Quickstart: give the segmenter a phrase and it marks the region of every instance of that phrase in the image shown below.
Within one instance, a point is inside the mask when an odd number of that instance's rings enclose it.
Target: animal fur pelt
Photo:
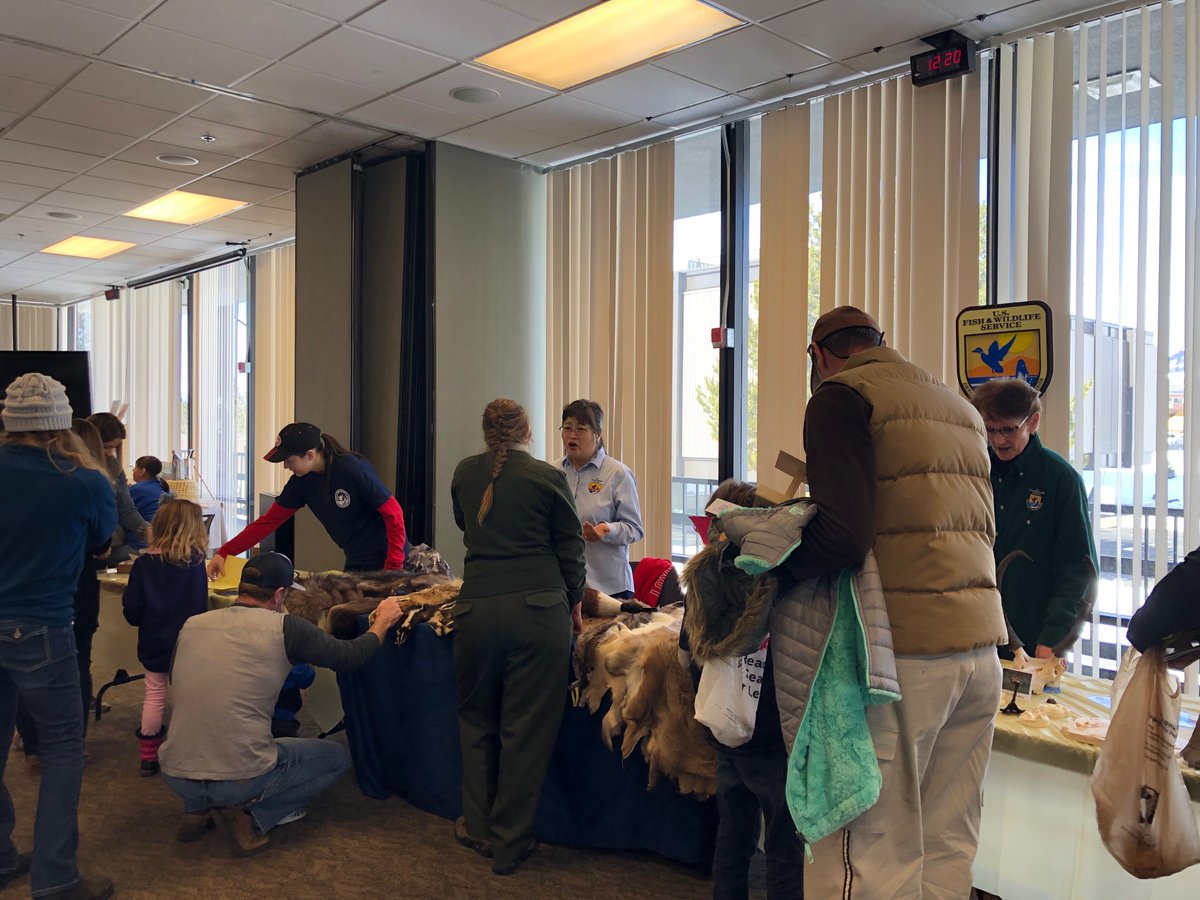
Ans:
[[[305,591],[290,591],[287,598],[287,611],[320,626],[327,612],[334,607],[349,604],[367,604],[360,611],[370,612],[383,599],[389,596],[405,595],[434,586],[452,582],[451,576],[440,574],[412,574],[390,571],[356,573],[317,573],[296,579],[304,586]]]
[[[653,787],[662,775],[677,780],[680,792],[709,796],[715,792],[715,753],[701,726],[694,719],[695,692],[690,675],[679,660],[678,643],[681,609],[677,606],[650,613],[623,614],[611,620],[599,619],[589,622],[576,642],[576,665],[580,680],[580,704],[597,713],[605,695],[611,693],[611,705],[601,721],[601,737],[611,749],[620,734],[621,755],[626,758],[639,746],[650,768],[648,789]]]
[[[373,614],[380,602],[388,597],[395,597],[406,612],[397,628],[397,643],[403,643],[412,627],[420,621],[429,621],[437,614],[436,624],[439,635],[447,633],[453,629],[451,609],[461,590],[462,580],[453,579],[415,590],[379,596],[366,596],[330,608],[324,622],[325,629],[334,636],[345,639],[355,636],[357,617],[363,614]],[[419,576],[424,580],[431,576]]]
[[[700,665],[717,658],[735,658],[756,652],[769,628],[769,618],[777,584],[775,577],[769,574],[749,575],[736,568],[723,552],[732,545],[724,539],[704,547],[689,560],[683,571],[682,581],[687,591],[687,606],[684,625],[687,631],[693,659]]]
[[[651,611],[652,607],[636,599],[624,600],[617,599],[592,588],[585,588],[582,604],[582,615],[594,618],[616,616],[621,613],[640,612]]]

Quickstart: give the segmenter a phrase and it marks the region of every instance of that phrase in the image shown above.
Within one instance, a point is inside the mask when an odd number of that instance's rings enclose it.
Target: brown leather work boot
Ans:
[[[212,811],[212,816],[215,822],[231,839],[236,854],[243,856],[253,855],[267,846],[269,839],[267,835],[260,834],[255,830],[253,819],[247,811],[234,808],[219,808]]]

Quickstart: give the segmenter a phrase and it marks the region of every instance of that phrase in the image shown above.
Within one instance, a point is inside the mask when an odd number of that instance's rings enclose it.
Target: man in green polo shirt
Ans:
[[[985,422],[989,445],[996,520],[995,558],[998,566],[1008,558],[1009,562],[1000,585],[1004,612],[1028,653],[1044,659],[1065,654],[1077,633],[1074,626],[1094,590],[1099,568],[1083,482],[1078,472],[1058,454],[1044,447],[1036,433],[1040,424],[1041,400],[1035,389],[1022,379],[997,379],[979,386],[971,399]]]

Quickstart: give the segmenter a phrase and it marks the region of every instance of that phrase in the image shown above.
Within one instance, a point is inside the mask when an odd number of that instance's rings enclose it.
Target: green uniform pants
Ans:
[[[454,609],[455,632],[454,647],[458,685],[458,719],[463,767],[463,803],[467,830],[475,840],[492,840],[494,865],[512,865],[534,838],[535,819],[544,775],[554,747],[564,708],[572,626],[565,591],[545,590],[458,600]]]

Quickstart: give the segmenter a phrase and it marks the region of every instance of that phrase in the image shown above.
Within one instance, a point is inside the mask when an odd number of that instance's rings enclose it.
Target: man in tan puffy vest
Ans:
[[[1001,671],[995,648],[1007,638],[991,549],[995,534],[987,443],[982,419],[967,401],[885,344],[878,324],[867,313],[846,305],[818,318],[809,348],[814,390],[804,421],[810,493],[820,509],[785,568],[800,580],[861,562],[868,549],[874,548],[890,620],[902,701],[866,709],[883,781],[879,800],[871,810],[813,847],[814,863],[806,870],[806,894],[812,897],[963,899],[971,895],[971,871],[978,841],[982,787],[1001,687]]]

